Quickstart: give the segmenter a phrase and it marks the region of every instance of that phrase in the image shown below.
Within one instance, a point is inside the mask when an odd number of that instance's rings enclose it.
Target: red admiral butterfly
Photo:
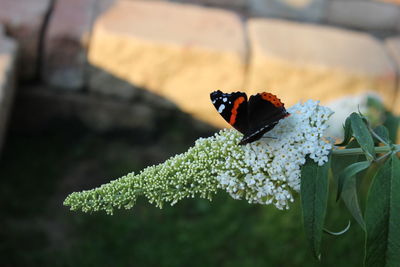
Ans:
[[[219,113],[227,122],[244,135],[238,145],[242,145],[253,142],[260,139],[265,133],[273,129],[280,120],[290,115],[286,110],[283,103],[275,95],[265,92],[250,96],[249,102],[246,93],[240,92],[228,93],[224,93],[219,90],[211,93],[210,96],[212,102]]]

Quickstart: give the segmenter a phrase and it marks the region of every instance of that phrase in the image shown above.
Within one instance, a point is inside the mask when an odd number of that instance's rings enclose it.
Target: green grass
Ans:
[[[248,204],[244,201],[235,201],[222,191],[212,202],[201,199],[184,200],[173,207],[166,207],[160,210],[142,200],[130,211],[119,211],[113,216],[98,214],[86,214],[71,212],[61,205],[64,197],[72,191],[92,188],[129,172],[163,160],[174,153],[183,152],[194,139],[175,129],[158,136],[151,142],[142,142],[133,137],[134,133],[106,135],[97,135],[83,128],[68,124],[60,124],[54,130],[35,135],[13,134],[8,140],[0,165],[0,255],[2,266],[361,266],[363,255],[363,233],[355,223],[347,234],[339,237],[323,236],[322,263],[317,262],[313,257],[304,236],[298,199],[289,211],[279,211],[272,207]],[[342,230],[350,217],[341,206],[331,201],[327,225],[330,230]],[[153,151],[158,149],[160,153],[149,153],[148,148]]]

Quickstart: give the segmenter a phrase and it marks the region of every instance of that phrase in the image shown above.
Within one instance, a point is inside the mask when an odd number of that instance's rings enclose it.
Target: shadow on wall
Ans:
[[[87,127],[100,133],[125,132],[131,132],[132,138],[136,138],[140,142],[151,142],[155,139],[163,138],[164,134],[168,136],[175,131],[181,140],[174,140],[178,143],[188,139],[193,141],[200,136],[210,136],[216,129],[183,112],[174,104],[160,96],[154,94],[147,90],[135,87],[131,84],[101,69],[90,66],[91,71],[97,72],[95,85],[98,85],[99,92],[88,92],[87,87],[80,93],[57,89],[43,85],[21,88],[18,93],[12,117],[11,131],[22,133],[46,131],[55,123],[65,121],[74,121],[82,123]],[[107,95],[102,94],[101,89],[109,86],[117,91],[119,96],[123,91],[126,97],[122,98],[109,95],[110,89]],[[211,102],[210,109],[214,109]]]

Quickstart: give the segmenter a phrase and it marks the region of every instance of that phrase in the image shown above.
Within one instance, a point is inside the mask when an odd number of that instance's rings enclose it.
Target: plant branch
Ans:
[[[366,153],[360,148],[351,148],[349,149],[334,149],[332,152],[333,155],[345,156],[350,155],[358,155]],[[375,152],[378,153],[384,153],[389,152],[393,150],[396,151],[400,150],[400,145],[398,144],[391,146],[381,146],[375,147]]]

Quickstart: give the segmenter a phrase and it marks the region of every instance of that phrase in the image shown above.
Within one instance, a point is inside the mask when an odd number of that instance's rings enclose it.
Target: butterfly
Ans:
[[[210,94],[211,101],[221,116],[231,125],[237,130],[243,134],[243,138],[238,145],[242,145],[253,142],[260,139],[265,133],[273,129],[278,123],[282,119],[290,115],[286,110],[280,99],[275,95],[265,92],[253,95],[252,94],[248,100],[246,93],[242,92],[224,93],[218,89]]]

